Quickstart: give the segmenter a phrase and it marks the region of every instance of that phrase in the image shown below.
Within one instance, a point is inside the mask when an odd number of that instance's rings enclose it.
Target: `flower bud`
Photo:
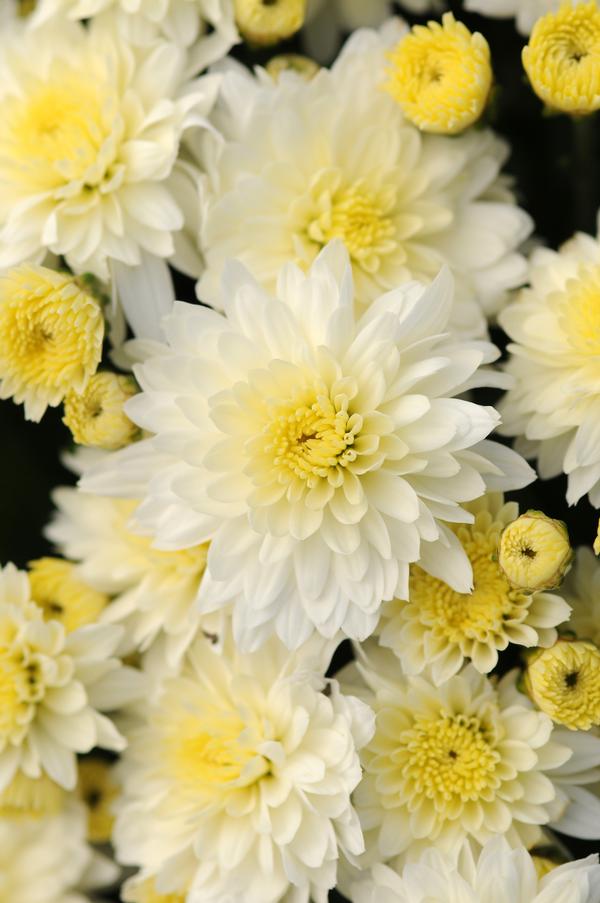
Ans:
[[[279,77],[283,71],[291,71],[300,75],[309,81],[319,72],[320,66],[313,60],[308,57],[298,54],[291,53],[274,56],[267,64],[265,68],[274,81],[278,81]]]
[[[79,579],[76,572],[76,566],[71,562],[57,557],[44,557],[29,563],[29,577],[33,601],[44,611],[45,620],[55,620],[61,622],[68,633],[82,626],[96,622],[109,600],[108,596],[94,589]]]
[[[535,651],[529,658],[525,675],[525,689],[536,706],[554,721],[572,730],[589,730],[592,726],[600,724],[600,651],[592,642],[560,639],[552,648]]]
[[[127,416],[124,411],[124,403],[139,391],[134,378],[105,371],[96,374],[89,382],[83,393],[70,392],[65,400],[63,421],[71,431],[73,438],[78,444],[112,450],[127,446],[139,436],[139,429]]]
[[[566,526],[563,522],[546,516],[543,512],[530,510],[506,526],[500,537],[498,553],[498,563],[509,581],[513,586],[526,592],[532,592],[551,589],[558,586],[571,565],[573,554]]]
[[[244,39],[253,44],[261,46],[267,46],[277,43],[290,37],[301,28],[304,22],[306,11],[306,0],[235,0],[234,6],[236,22]]]

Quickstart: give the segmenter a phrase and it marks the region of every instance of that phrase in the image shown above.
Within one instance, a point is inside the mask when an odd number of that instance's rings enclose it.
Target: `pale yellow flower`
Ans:
[[[571,564],[573,556],[567,529],[564,523],[546,516],[543,512],[531,510],[526,512],[506,527],[501,536],[498,552],[498,560],[500,566],[513,586],[529,592],[553,588],[560,584]]]
[[[563,3],[557,12],[551,12],[539,19],[534,26],[528,45],[523,49],[523,64],[535,93],[549,106],[561,111],[580,115],[590,113],[600,108],[600,10],[595,0],[574,5],[570,2]]]
[[[0,278],[0,398],[12,398],[17,403],[24,403],[26,419],[39,421],[48,406],[56,407],[70,390],[82,391],[95,371],[101,359],[104,325],[100,304],[72,276],[39,266],[23,265],[11,270]]]
[[[80,580],[76,574],[76,566],[71,562],[56,557],[44,557],[29,563],[29,580],[33,599],[43,611],[46,620],[55,620],[61,622],[68,633],[82,626],[96,622],[109,601],[109,597],[105,593],[99,592]]]
[[[252,43],[260,45],[271,45],[290,37],[302,27],[306,13],[306,0],[271,0],[267,3],[262,0],[234,0],[235,19],[240,32],[245,39]]]
[[[410,34],[403,38],[390,55],[389,81],[384,86],[397,101],[408,119],[424,131],[445,134],[455,134],[462,131],[479,119],[486,105],[492,83],[492,72],[488,42],[480,33],[471,33],[465,25],[455,20],[452,13],[445,13],[441,23],[432,21],[425,25],[415,25]]]
[[[36,778],[28,777],[19,770],[10,783],[0,793],[0,819],[22,816],[29,818],[40,817],[57,814],[62,810],[65,798],[65,791],[44,773]]]
[[[600,650],[592,642],[560,640],[550,649],[539,650],[530,657],[525,674],[525,685],[531,698],[539,708],[556,722],[572,730],[588,730],[595,725],[600,725]]]
[[[110,841],[114,822],[114,816],[112,812],[112,806],[119,794],[119,786],[114,779],[113,767],[110,762],[97,756],[91,756],[79,761],[79,771],[78,792],[87,809],[88,815],[88,840],[94,843],[105,843]]]
[[[111,450],[121,448],[135,440],[140,434],[140,430],[127,416],[124,411],[124,403],[139,391],[133,378],[107,371],[95,373],[82,393],[72,391],[66,396],[64,407],[65,414],[63,421],[69,428],[76,443]]]

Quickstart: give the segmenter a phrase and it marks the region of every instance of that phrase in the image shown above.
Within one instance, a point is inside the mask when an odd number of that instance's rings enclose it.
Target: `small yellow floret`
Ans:
[[[570,2],[563,3],[558,12],[545,15],[536,22],[528,44],[523,50],[522,58],[524,67],[535,92],[548,106],[564,112],[582,115],[600,109],[600,10],[596,1],[574,4]]]
[[[11,270],[0,279],[0,398],[12,398],[17,403],[25,403],[25,418],[38,421],[48,406],[57,406],[70,390],[82,391],[97,368],[101,357],[104,332],[104,323],[99,303],[72,276],[39,266],[23,265]]]
[[[240,32],[244,38],[251,43],[263,46],[267,46],[289,38],[303,26],[306,12],[306,0],[234,0],[235,19]]]
[[[566,527],[563,522],[548,517],[541,512],[531,510],[522,515],[506,527],[501,535],[498,553],[499,564],[512,585],[526,592],[531,592],[554,588],[559,585],[570,566],[573,556]]]
[[[596,539],[595,540],[593,545],[593,549],[596,555],[600,555],[600,520],[599,520]]]
[[[66,631],[70,632],[84,625],[96,622],[109,600],[108,596],[93,589],[77,578],[74,564],[61,558],[45,557],[31,562],[29,575],[32,597],[36,603],[43,611],[46,620],[56,620],[63,624]]]
[[[417,25],[399,43],[390,56],[389,80],[384,86],[400,105],[406,117],[423,131],[444,134],[457,134],[478,120],[486,105],[492,83],[492,74],[489,45],[481,33],[472,33],[449,12],[442,17],[442,24],[432,21],[425,26]]]
[[[274,81],[278,81],[280,74],[286,71],[292,71],[302,76],[308,81],[312,79],[319,71],[320,67],[315,61],[303,55],[291,53],[278,55],[269,60],[265,68]]]
[[[30,778],[19,771],[8,785],[0,794],[0,818],[13,818],[17,816],[32,817],[40,817],[57,814],[62,808],[65,798],[65,791],[51,780],[47,775],[43,774],[38,778]]]
[[[532,855],[532,860],[535,867],[537,876],[539,880],[559,866],[560,864],[546,857],[537,855]]]
[[[139,429],[126,415],[123,408],[126,401],[138,392],[138,387],[133,378],[106,371],[97,373],[91,379],[82,393],[70,392],[65,400],[63,421],[71,431],[74,441],[81,445],[97,447],[110,450],[118,449],[134,441],[139,435]]]
[[[162,894],[157,892],[154,879],[148,879],[142,883],[129,888],[125,899],[130,903],[184,903],[185,899],[185,894],[174,893]]]
[[[557,722],[572,730],[589,730],[592,726],[600,724],[600,651],[592,642],[560,640],[552,648],[536,651],[529,660],[525,676],[525,685],[528,693],[538,708]]]
[[[119,788],[113,778],[113,767],[110,762],[96,756],[92,756],[79,761],[79,770],[78,793],[88,809],[88,840],[93,843],[105,843],[110,841],[114,822],[114,816],[112,812],[112,805],[119,795]]]

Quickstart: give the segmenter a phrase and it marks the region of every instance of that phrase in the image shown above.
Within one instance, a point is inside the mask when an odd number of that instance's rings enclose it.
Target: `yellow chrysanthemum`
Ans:
[[[133,378],[106,371],[94,374],[82,393],[73,391],[68,394],[65,400],[63,421],[71,431],[74,440],[79,444],[113,450],[123,447],[139,436],[140,430],[126,415],[123,408],[126,401],[138,392],[138,388]]]
[[[150,878],[140,883],[139,882],[129,883],[126,887],[123,898],[128,903],[184,903],[185,899],[185,894],[174,893],[162,894],[157,891],[154,879]]]
[[[534,27],[528,44],[522,51],[523,64],[535,93],[549,106],[561,111],[581,115],[590,113],[600,108],[600,9],[594,0],[574,5],[570,2],[564,2],[557,13],[549,13],[538,20]]]
[[[26,419],[39,421],[48,406],[57,406],[70,390],[82,391],[97,368],[101,357],[104,327],[100,305],[80,284],[74,277],[39,266],[23,265],[11,270],[0,279],[0,398],[12,398],[17,403],[24,403]]]
[[[478,120],[486,105],[492,82],[492,74],[489,45],[481,33],[471,33],[465,25],[456,21],[452,13],[445,13],[441,23],[433,21],[424,26],[418,25],[401,41],[390,55],[389,81],[384,86],[398,102],[407,118],[423,131],[444,134],[457,134]]]
[[[79,770],[78,793],[88,809],[88,839],[95,843],[104,843],[110,841],[113,827],[114,819],[112,812],[112,805],[119,794],[119,788],[113,778],[113,768],[109,762],[96,756],[92,756],[79,761]]]
[[[69,633],[84,625],[96,622],[109,601],[109,597],[105,594],[97,591],[80,580],[76,575],[76,567],[73,563],[59,558],[45,557],[29,563],[29,574],[32,596],[38,606],[43,610],[45,619],[60,621]]]
[[[512,585],[526,592],[531,592],[553,588],[559,585],[571,565],[573,554],[567,529],[563,522],[549,517],[542,512],[530,510],[508,525],[501,535],[498,552],[498,563]]]
[[[596,555],[600,555],[600,520],[599,520],[596,539],[595,540],[593,546],[594,551]]]
[[[595,725],[600,725],[600,650],[592,642],[559,640],[552,648],[538,651],[531,656],[525,674],[525,685],[528,693],[539,709],[548,715],[556,722],[572,730],[588,730]]]
[[[252,43],[265,46],[273,44],[290,37],[301,28],[304,22],[306,11],[306,0],[234,0],[235,19],[240,32],[245,39]]]
[[[307,81],[313,78],[320,69],[320,66],[313,60],[301,54],[290,53],[278,55],[269,60],[266,66],[266,70],[276,82],[283,71],[292,71],[303,76]]]
[[[17,816],[34,817],[39,817],[56,814],[61,811],[65,798],[65,791],[46,775],[42,774],[37,778],[31,778],[19,771],[5,789],[0,794],[0,818],[13,818]]]

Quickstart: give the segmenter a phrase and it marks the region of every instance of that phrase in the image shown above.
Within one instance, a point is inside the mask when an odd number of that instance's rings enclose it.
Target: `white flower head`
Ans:
[[[139,264],[143,250],[162,259],[174,253],[173,233],[183,226],[183,216],[166,183],[178,154],[181,134],[205,103],[212,103],[212,88],[184,84],[185,51],[161,39],[146,48],[133,48],[107,24],[92,23],[91,27],[57,20],[42,29],[19,32],[2,53],[0,64],[0,96],[3,112],[3,127],[0,142],[0,267],[7,267],[28,259],[42,260],[47,250],[63,257],[75,272],[89,271],[107,279],[110,259],[134,266]]]
[[[596,855],[562,865],[540,879],[531,856],[524,848],[511,849],[504,837],[499,836],[488,841],[482,851],[476,856],[466,843],[457,859],[446,857],[434,848],[427,850],[416,862],[406,865],[398,871],[383,865],[375,866],[367,879],[357,882],[351,894],[351,903],[451,903],[524,903],[598,903],[600,899],[600,866]]]
[[[518,436],[517,448],[529,457],[537,457],[540,477],[547,479],[563,472],[568,475],[567,501],[573,506],[587,493],[592,506],[600,508],[600,399],[598,355],[600,351],[600,340],[595,326],[600,316],[600,241],[580,232],[557,252],[541,248],[533,252],[530,269],[530,285],[500,314],[501,325],[513,341],[508,347],[512,355],[506,368],[516,381],[500,404],[503,421],[501,430],[505,435]]]
[[[44,773],[66,789],[74,788],[77,776],[75,754],[89,751],[96,746],[120,751],[126,743],[110,719],[100,712],[117,709],[141,694],[139,675],[112,656],[121,638],[122,629],[111,625],[86,625],[66,635],[62,624],[54,620],[45,621],[43,609],[30,600],[30,587],[27,575],[9,564],[0,572],[0,770],[0,792],[7,786],[19,770],[33,779]]]
[[[570,606],[559,596],[548,592],[524,593],[512,587],[498,564],[497,552],[500,535],[505,526],[518,516],[518,505],[513,502],[505,503],[501,494],[489,494],[465,506],[474,516],[474,522],[457,524],[452,526],[472,565],[474,586],[471,593],[460,593],[416,565],[411,566],[409,585],[409,601],[394,600],[384,605],[378,631],[381,643],[395,652],[406,674],[419,674],[428,666],[434,681],[438,686],[458,672],[468,657],[480,673],[489,673],[498,664],[498,654],[511,643],[527,647],[550,647],[557,639],[556,627],[569,618]]]
[[[255,75],[233,64],[225,69],[213,120],[219,136],[202,136],[190,146],[206,172],[200,242],[205,265],[198,287],[199,298],[211,304],[219,304],[219,281],[227,258],[234,257],[244,263],[267,290],[274,291],[278,272],[291,259],[306,270],[326,243],[335,237],[345,242],[352,261],[357,302],[363,309],[383,293],[412,278],[429,283],[446,263],[456,276],[457,294],[451,321],[452,329],[471,336],[485,334],[486,316],[494,313],[510,288],[522,284],[526,272],[525,261],[516,250],[532,228],[528,216],[516,206],[499,175],[508,148],[490,131],[470,131],[459,137],[424,135],[405,119],[397,102],[385,91],[387,53],[403,33],[391,25],[380,33],[361,29],[348,41],[331,70],[323,69],[310,81],[292,72],[275,82],[261,70]]]
[[[362,696],[376,711],[376,732],[361,754],[365,775],[353,797],[366,835],[368,863],[385,861],[399,855],[414,860],[432,843],[442,852],[454,855],[466,839],[482,845],[495,834],[503,834],[512,846],[531,846],[540,840],[542,826],[549,825],[574,836],[599,835],[599,799],[578,785],[597,781],[600,767],[600,739],[583,732],[555,729],[549,717],[538,711],[516,688],[516,672],[509,673],[498,684],[479,673],[470,664],[437,689],[427,676],[404,678],[392,654],[369,643],[360,655],[359,670],[372,694]]]
[[[219,627],[216,616],[202,616],[197,607],[197,599],[206,564],[208,546],[204,543],[183,550],[162,551],[153,547],[151,538],[133,532],[129,524],[140,501],[96,496],[71,487],[58,487],[52,497],[57,509],[45,533],[64,556],[77,563],[77,574],[88,586],[114,597],[103,615],[104,622],[124,624],[129,642],[140,652],[159,645],[166,658],[166,663],[174,666],[193,639],[201,626],[211,633]],[[103,453],[84,453],[80,450],[67,461],[76,473],[84,473],[91,463],[103,459]]]
[[[489,385],[497,375],[477,368],[498,356],[495,347],[483,342],[458,343],[444,334],[452,302],[452,282],[446,271],[428,288],[412,282],[383,296],[361,317],[355,316],[352,276],[344,246],[334,242],[320,255],[307,276],[292,263],[282,270],[275,299],[266,294],[239,263],[230,265],[222,290],[226,315],[181,302],[163,324],[169,345],[135,370],[143,392],[127,402],[127,415],[155,436],[110,456],[82,479],[83,490],[144,499],[134,515],[142,532],[154,535],[156,547],[168,550],[188,548],[210,540],[207,569],[200,591],[200,609],[210,612],[232,602],[235,637],[246,648],[258,646],[273,629],[289,647],[299,646],[314,629],[329,637],[341,629],[353,638],[364,638],[375,628],[382,599],[407,598],[408,564],[413,560],[463,593],[471,589],[471,566],[454,533],[443,523],[473,520],[459,503],[482,495],[487,484],[500,489],[530,483],[532,471],[515,454],[485,438],[498,422],[495,410],[452,397],[472,385]]]
[[[372,734],[372,713],[358,699],[340,694],[337,684],[322,678],[332,651],[320,641],[293,656],[274,638],[262,652],[244,656],[228,643],[223,654],[217,653],[201,636],[189,651],[180,674],[164,681],[156,701],[149,705],[144,724],[132,732],[122,771],[124,793],[114,835],[120,861],[141,867],[141,879],[152,878],[157,893],[186,893],[187,903],[276,903],[291,889],[297,903],[324,903],[335,881],[340,851],[353,859],[364,850],[362,834],[349,797],[361,778],[358,750]]]

